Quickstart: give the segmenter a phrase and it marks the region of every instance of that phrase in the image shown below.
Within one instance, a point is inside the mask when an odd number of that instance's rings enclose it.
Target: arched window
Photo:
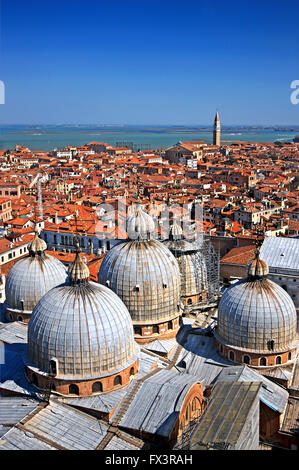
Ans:
[[[130,372],[130,376],[134,375],[135,374],[134,369],[134,367],[131,367]]]
[[[54,375],[57,375],[57,360],[53,359],[51,359],[50,362],[50,373]]]
[[[192,303],[192,299],[189,298],[187,301],[188,305],[191,305]]]
[[[234,362],[235,358],[235,355],[233,351],[230,351],[229,354],[229,359]]]
[[[281,356],[277,356],[276,359],[276,364],[281,364]]]
[[[185,418],[186,416],[186,422],[187,424],[190,418],[190,415],[189,404],[186,409]]]
[[[21,306],[21,310],[24,310],[24,300],[20,300]]]
[[[23,317],[22,316],[18,316],[18,321],[22,321],[21,322],[23,321]]]
[[[292,354],[290,351],[288,354],[288,360],[291,360],[292,358]]]
[[[69,394],[78,395],[79,395],[79,389],[77,385],[73,384],[72,383],[69,387]]]
[[[270,350],[274,350],[274,340],[269,340],[268,343],[268,349]]]
[[[186,362],[185,361],[181,361],[181,367],[186,369]]]
[[[267,359],[265,357],[261,357],[263,358],[260,358],[260,366],[266,366],[267,364]]]
[[[250,357],[248,355],[244,355],[243,360],[244,363],[246,364],[250,364]]]
[[[168,330],[172,330],[173,329],[172,322],[173,321],[169,321],[168,324]]]
[[[201,408],[199,399],[196,396],[192,401],[192,414],[191,418],[193,419],[199,417],[201,413]]]
[[[115,377],[114,380],[114,386],[120,385],[122,384],[122,380],[121,375],[120,377],[119,375]]]
[[[103,390],[102,383],[100,382],[94,382],[92,385],[92,393],[102,392]]]
[[[159,329],[158,325],[153,325],[153,330],[152,328],[153,334],[159,333]]]

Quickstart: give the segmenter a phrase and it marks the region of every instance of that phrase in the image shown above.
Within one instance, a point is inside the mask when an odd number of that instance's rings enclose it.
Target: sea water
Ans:
[[[0,125],[0,149],[14,149],[15,145],[22,145],[34,150],[51,151],[55,148],[61,149],[67,146],[78,146],[93,142],[104,142],[114,146],[118,143],[132,142],[136,148],[149,149],[166,148],[175,144],[180,141],[202,140],[208,143],[212,142],[213,136],[212,129],[190,128],[186,127],[138,126],[86,126],[80,125],[76,126],[56,125]],[[299,134],[299,130],[254,129],[250,128],[243,129],[235,128],[221,130],[221,140],[222,144],[239,141],[258,142],[290,141]]]

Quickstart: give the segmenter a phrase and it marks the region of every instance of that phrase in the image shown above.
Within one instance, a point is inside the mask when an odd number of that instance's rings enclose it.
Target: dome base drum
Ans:
[[[294,345],[290,346],[287,350],[273,353],[272,351],[258,351],[251,349],[242,349],[225,343],[214,330],[214,334],[216,341],[216,347],[221,356],[222,356],[234,363],[242,364],[246,364],[253,368],[263,369],[264,368],[269,368],[288,365],[294,362],[296,358],[296,346]]]
[[[157,340],[158,339],[170,339],[176,337],[177,334],[180,328],[180,316],[167,322],[162,323],[153,325],[138,325],[134,324],[134,338],[137,343],[145,343]]]
[[[64,396],[86,396],[95,395],[101,393],[110,392],[127,386],[133,377],[138,373],[139,367],[139,358],[136,361],[120,371],[115,371],[110,375],[100,377],[86,380],[74,377],[69,379],[56,376],[54,377],[32,366],[28,365],[25,366],[26,375],[28,379],[38,390],[45,391],[51,389],[51,393]]]

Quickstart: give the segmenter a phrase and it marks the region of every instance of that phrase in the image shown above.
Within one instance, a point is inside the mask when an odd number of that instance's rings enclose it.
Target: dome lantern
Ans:
[[[152,237],[155,227],[154,221],[151,216],[144,211],[141,206],[139,200],[138,200],[137,204],[132,213],[127,217],[126,222],[126,226],[129,240],[148,240]]]
[[[269,271],[268,264],[263,260],[261,260],[259,256],[260,252],[260,246],[257,246],[255,253],[255,258],[250,262],[249,263],[247,267],[247,272],[249,279],[255,279],[264,278],[268,275]]]
[[[169,235],[169,239],[172,240],[178,240],[182,239],[183,233],[183,231],[180,225],[176,222],[176,218],[174,217],[173,223],[170,229]]]
[[[33,257],[37,255],[39,256],[43,256],[44,255],[47,248],[47,245],[45,241],[40,238],[39,237],[39,233],[37,228],[36,226],[34,231],[35,233],[34,237],[30,243],[28,243],[28,248],[29,254],[32,258]]]
[[[72,285],[80,284],[84,284],[88,283],[89,275],[90,273],[88,267],[84,261],[82,259],[80,255],[81,252],[78,241],[76,243],[76,254],[75,259],[71,265],[70,266],[68,272],[69,278]]]

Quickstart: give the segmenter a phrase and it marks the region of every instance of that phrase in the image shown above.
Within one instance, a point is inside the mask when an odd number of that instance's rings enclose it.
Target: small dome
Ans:
[[[148,239],[154,231],[155,227],[155,223],[151,216],[146,213],[146,212],[142,210],[141,206],[138,204],[131,214],[127,217],[126,222],[127,231],[129,239],[133,240],[140,239],[140,240],[144,239]]]
[[[249,278],[241,280],[225,290],[218,307],[218,324],[216,334],[229,345],[258,352],[269,352],[269,342],[273,342],[272,350],[277,352],[281,351],[288,350],[296,336],[296,327],[297,321],[296,310],[293,301],[286,291],[277,284],[263,277],[258,278]]]
[[[169,238],[173,240],[181,239],[183,235],[183,231],[179,224],[175,221],[174,221],[170,229],[170,231]]]
[[[104,256],[98,275],[98,282],[108,286],[121,298],[126,305],[131,315],[134,324],[152,324],[170,320],[180,315],[180,274],[178,264],[171,251],[159,241],[153,239],[149,240],[119,242]]]
[[[43,252],[41,255],[31,250],[30,255],[21,259],[12,267],[7,276],[5,288],[7,309],[18,310],[30,313],[44,294],[54,287],[65,283],[67,276],[66,268],[62,263],[55,258]],[[33,243],[33,250],[36,248],[39,241]],[[42,247],[41,243],[39,246]]]
[[[45,241],[40,238],[39,238],[37,229],[35,229],[35,235],[31,242],[28,243],[28,250],[31,255],[40,254],[41,254],[47,249],[47,245]]]
[[[56,287],[43,296],[34,309],[28,326],[28,358],[31,365],[47,373],[50,373],[50,360],[55,359],[57,363],[57,377],[65,379],[87,379],[98,378],[119,372],[135,362],[139,354],[139,349],[134,340],[132,323],[129,312],[119,297],[108,288],[92,282],[84,284],[70,281],[70,285]]]

